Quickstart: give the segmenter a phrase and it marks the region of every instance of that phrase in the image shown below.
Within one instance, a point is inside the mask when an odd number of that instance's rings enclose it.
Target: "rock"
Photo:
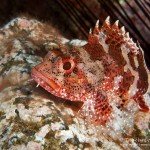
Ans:
[[[31,79],[30,72],[32,67],[41,62],[44,55],[50,50],[55,47],[59,47],[60,43],[72,44],[77,45],[85,43],[84,41],[74,40],[70,41],[66,39],[55,29],[49,25],[45,24],[33,19],[23,18],[16,18],[0,30],[0,36],[1,40],[0,45],[1,49],[0,54],[0,149],[15,150],[57,150],[85,150],[102,149],[107,150],[134,149],[138,150],[140,148],[134,139],[137,135],[136,130],[138,130],[138,134],[143,133],[142,137],[146,138],[145,136],[149,137],[150,133],[147,127],[149,126],[145,126],[142,132],[141,120],[136,119],[134,133],[131,127],[131,133],[134,137],[126,135],[126,133],[121,133],[118,135],[113,131],[110,132],[101,126],[96,127],[88,122],[79,116],[76,110],[80,107],[72,102],[65,102],[61,99],[53,96],[40,87],[36,87],[35,82]],[[148,124],[149,116],[145,116],[144,122]],[[144,119],[144,116],[142,113],[136,115],[137,119],[140,114]],[[138,127],[139,124],[140,130]]]

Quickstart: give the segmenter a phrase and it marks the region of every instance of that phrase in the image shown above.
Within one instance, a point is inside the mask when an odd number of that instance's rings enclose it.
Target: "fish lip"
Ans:
[[[49,78],[47,79],[46,77],[34,67],[33,69],[32,67],[31,76],[40,86],[41,86],[49,92],[52,92],[60,90],[59,89],[59,84],[58,86],[55,82],[57,88],[56,89],[53,85],[52,87],[50,83],[52,82],[48,83],[50,82],[46,82],[49,80],[49,81],[53,81],[53,82],[55,81],[51,78]]]

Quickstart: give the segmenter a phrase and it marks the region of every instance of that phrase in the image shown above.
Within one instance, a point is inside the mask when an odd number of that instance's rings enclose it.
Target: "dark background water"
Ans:
[[[124,25],[127,31],[129,31],[135,42],[138,40],[144,50],[147,64],[150,66],[150,49],[149,51],[150,45],[150,2],[147,0],[138,0],[140,1],[134,0],[89,0],[91,1],[83,0],[0,0],[0,26],[4,25],[12,19],[19,16],[26,16],[34,18],[44,22],[49,22],[56,28],[67,38],[72,38],[87,39],[88,33],[90,28],[93,27],[97,19],[100,19],[100,26],[107,16],[111,16],[111,21],[113,22],[118,19],[120,20],[120,26]]]

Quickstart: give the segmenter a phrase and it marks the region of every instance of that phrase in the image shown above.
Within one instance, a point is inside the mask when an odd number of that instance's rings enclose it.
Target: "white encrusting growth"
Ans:
[[[3,29],[7,29],[11,27],[9,26],[14,26],[15,22],[21,19],[17,17],[17,18],[11,20],[10,22],[3,26]]]
[[[50,128],[48,124],[46,125],[42,127],[41,127],[40,131],[35,134],[35,140],[43,143],[44,145],[44,138],[46,135],[50,130]]]
[[[62,38],[61,40],[62,44],[65,44],[69,42],[69,40],[65,38]]]
[[[77,46],[83,46],[87,44],[87,41],[76,39],[74,39],[68,42],[70,45]]]
[[[54,122],[56,123],[51,123],[51,130],[56,131],[65,129],[65,127],[63,123],[64,122]]]

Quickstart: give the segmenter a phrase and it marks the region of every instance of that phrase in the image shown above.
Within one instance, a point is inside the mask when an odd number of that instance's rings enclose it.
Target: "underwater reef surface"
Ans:
[[[113,125],[118,129],[117,125],[123,124],[126,129],[124,133],[121,129],[114,131],[113,128],[109,128],[101,126],[96,126],[89,124],[82,118],[77,115],[77,111],[80,106],[79,106],[73,102],[67,102],[55,97],[40,87],[36,87],[36,83],[32,80],[30,75],[31,71],[31,68],[41,62],[46,53],[53,48],[59,48],[59,44],[74,45],[79,46],[85,44],[85,41],[75,40],[67,40],[55,29],[49,24],[43,23],[33,19],[23,18],[16,18],[2,28],[0,30],[0,149],[5,150],[80,150],[130,150],[150,149],[150,114],[137,111],[124,121],[126,122],[117,122]]]

